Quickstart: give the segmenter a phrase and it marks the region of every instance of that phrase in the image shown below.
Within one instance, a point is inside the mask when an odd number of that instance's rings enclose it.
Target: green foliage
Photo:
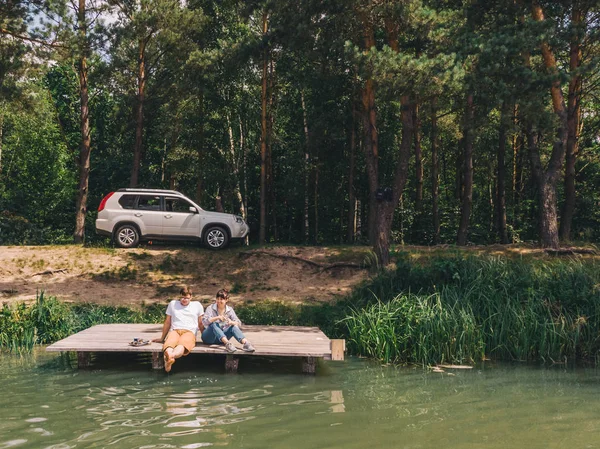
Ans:
[[[54,297],[47,298],[43,291],[37,295],[34,303],[30,305],[21,302],[14,306],[4,304],[0,312],[0,350],[15,352],[30,351],[35,344],[50,344],[82,330],[98,324],[123,323],[158,323],[164,321],[164,306],[160,304],[153,304],[135,310],[127,307],[120,307],[104,306],[93,304],[81,304],[75,305],[63,302]]]
[[[14,307],[4,304],[0,312],[0,349],[15,352],[30,351],[33,347],[35,343],[35,328],[33,320],[31,318],[31,310],[25,304],[21,303]]]
[[[75,318],[70,307],[65,303],[59,301],[54,297],[47,298],[46,300],[44,290],[36,295],[36,299],[35,304],[31,307],[30,312],[34,326],[36,330],[36,343],[41,344],[48,344],[59,340],[65,338],[71,334],[75,326]]]
[[[164,310],[162,310],[162,314],[158,314],[157,309],[153,307],[140,310],[136,310],[126,307],[103,306],[94,304],[81,304],[72,306],[72,311],[76,317],[75,327],[72,332],[76,332],[98,324],[123,323],[150,323],[164,320]]]
[[[26,218],[6,210],[0,212],[0,244],[38,244],[44,242],[43,231],[33,224]]]
[[[167,254],[159,264],[157,268],[161,271],[165,273],[179,273],[183,271],[185,267],[185,261],[181,259],[176,256],[173,257],[171,254]]]
[[[375,279],[372,283],[357,290],[349,299],[355,303],[352,313],[344,321],[352,347],[358,353],[389,362],[429,364],[445,362],[472,362],[480,360],[485,356],[505,360],[549,361],[585,359],[594,360],[600,350],[600,274],[595,260],[532,259],[483,256],[479,257],[441,257],[437,256],[419,264],[409,263],[407,259],[400,259],[397,270]]]
[[[357,142],[364,142],[360,95],[366,79],[374,79],[379,147],[379,186],[391,185],[402,134],[400,96],[407,95],[419,104],[418,124],[424,167],[423,201],[417,206],[416,162],[411,157],[402,201],[395,214],[391,236],[395,243],[431,244],[434,240],[432,208],[431,171],[434,100],[439,161],[440,243],[454,243],[460,215],[464,96],[470,90],[475,98],[474,185],[469,237],[471,243],[484,244],[497,242],[495,194],[498,183],[497,153],[502,104],[512,104],[506,136],[506,217],[511,241],[528,242],[538,239],[538,186],[533,182],[526,141],[526,121],[531,120],[545,162],[554,144],[556,121],[549,95],[554,75],[544,68],[540,54],[540,38],[548,39],[558,61],[566,61],[572,35],[582,35],[584,61],[575,73],[562,63],[556,76],[565,88],[576,73],[583,75],[582,126],[577,159],[577,199],[572,238],[588,242],[600,242],[599,164],[597,134],[599,112],[597,72],[598,56],[594,27],[598,6],[583,2],[585,23],[576,28],[570,19],[572,4],[543,4],[547,19],[543,24],[531,20],[528,2],[380,2],[352,1],[236,2],[152,0],[140,3],[100,2],[88,20],[110,5],[114,19],[108,27],[89,23],[89,112],[92,144],[86,236],[87,243],[101,240],[94,233],[95,210],[106,193],[129,185],[136,132],[140,43],[144,45],[146,62],[140,186],[176,188],[211,210],[218,197],[226,212],[240,212],[238,190],[244,200],[253,241],[259,228],[260,180],[261,107],[262,64],[265,50],[270,59],[267,79],[271,194],[268,215],[268,241],[292,243],[344,243],[347,238],[350,189],[354,190],[360,232],[350,241],[367,242],[369,193],[364,156]],[[43,51],[25,41],[9,38],[0,43],[0,244],[61,243],[71,238],[78,176],[76,159],[80,145],[79,81],[74,61],[82,48],[68,2],[52,1],[41,6],[53,19],[35,26],[36,38],[60,36],[61,52]],[[11,33],[27,35],[32,12],[18,1],[0,10],[0,20]],[[375,45],[364,50],[364,32],[367,26],[375,28]],[[398,49],[392,49],[387,31],[398,31]],[[264,36],[261,26],[264,7],[268,12],[268,30]],[[353,187],[349,187],[351,152],[354,156]],[[304,227],[305,203],[308,207],[308,239]],[[522,63],[527,53],[531,65]],[[559,203],[564,196],[559,185]]]
[[[448,363],[481,360],[484,354],[484,343],[472,312],[468,308],[455,304],[451,306],[442,303],[440,295],[422,296],[408,294],[398,296],[388,303],[377,302],[360,311],[356,310],[348,317],[343,320],[349,335],[349,347],[356,353],[386,362],[404,363],[408,362],[426,365],[437,363]]]
[[[61,243],[66,241],[64,236],[70,234],[71,222],[75,220],[71,203],[74,192],[74,174],[71,170],[71,160],[60,134],[47,93],[36,84],[30,84],[26,85],[36,100],[35,110],[22,109],[6,110],[0,103],[0,117],[3,116],[2,151],[3,166],[0,172],[0,208],[3,212],[0,218],[0,244],[16,244]]]
[[[244,304],[236,307],[236,312],[244,324],[280,325],[297,326],[314,326],[318,327],[327,335],[333,337],[341,335],[341,328],[339,322],[344,317],[348,310],[347,304],[343,303],[323,304],[306,304],[294,305],[286,304],[276,301],[265,301],[255,304]]]

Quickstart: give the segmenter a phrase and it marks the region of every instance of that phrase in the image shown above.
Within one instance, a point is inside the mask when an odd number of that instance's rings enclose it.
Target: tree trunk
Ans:
[[[559,244],[557,224],[557,219],[556,184],[552,185],[552,180],[548,178],[547,173],[543,170],[539,153],[538,141],[533,127],[529,125],[526,133],[529,152],[531,158],[532,170],[533,175],[539,190],[538,195],[539,221],[539,230],[541,240],[543,247],[558,248]]]
[[[540,186],[541,190],[539,199],[540,215],[540,230],[542,246],[552,248],[558,248],[559,244],[557,222],[558,224],[557,201],[556,187],[552,181],[546,179]]]
[[[355,156],[356,142],[356,126],[355,122],[356,114],[356,106],[353,100],[352,111],[351,129],[350,140],[349,169],[348,176],[348,188],[349,202],[347,228],[347,243],[354,243],[356,232],[356,222],[355,218],[356,212],[356,197],[354,187]]]
[[[222,184],[219,184],[218,188],[218,192],[215,199],[215,208],[216,212],[224,213],[223,200],[223,188]]]
[[[519,159],[522,147],[522,132],[514,132],[512,140],[512,164],[513,162],[512,171],[512,199],[513,207],[514,209],[516,204],[517,186],[518,176],[520,172]],[[513,112],[513,125],[516,127],[518,120],[518,105],[515,105]]]
[[[195,198],[196,202],[201,205],[203,201],[204,193],[204,181],[202,178],[198,178],[196,183],[196,187]],[[174,189],[173,183],[174,182],[170,182],[170,189]],[[171,180],[172,181],[175,179],[172,175]]]
[[[440,244],[440,228],[439,205],[439,169],[438,146],[437,112],[437,98],[432,99],[431,112],[431,158],[432,172],[431,176],[432,184],[432,210],[433,232],[433,244]]]
[[[356,202],[355,211],[355,222],[354,220],[356,230],[355,237],[359,237],[359,239],[362,235],[362,202],[357,197]]]
[[[277,214],[274,177],[274,172],[272,146],[272,142],[274,122],[275,79],[274,59],[269,57],[269,83],[268,88],[269,98],[267,110],[268,111],[267,132],[267,189],[269,201],[268,208],[271,214],[272,232],[272,237],[274,241],[278,241],[279,239],[277,219]]]
[[[0,177],[2,174],[2,160],[3,140],[3,132],[4,118],[3,111],[0,110]]]
[[[75,243],[83,243],[85,236],[85,219],[87,211],[88,187],[89,182],[90,164],[91,143],[89,119],[89,110],[88,75],[87,58],[89,50],[89,46],[87,41],[86,0],[79,0],[78,19],[79,36],[81,46],[78,73],[80,88],[80,127],[81,137],[80,154],[78,159],[79,167],[79,178],[78,195],[76,205],[76,218],[75,229],[73,237]]]
[[[497,222],[496,226],[499,239],[502,244],[509,244],[507,229],[506,214],[506,175],[505,158],[506,146],[508,123],[510,111],[510,104],[506,101],[502,103],[499,133],[499,141],[497,155],[497,183],[496,200],[495,204],[496,208],[496,216]]]
[[[542,41],[541,49],[544,65],[548,71],[555,76],[551,86],[551,94],[553,109],[558,118],[557,134],[547,168],[543,170],[537,145],[533,150],[530,146],[530,153],[533,173],[538,183],[540,198],[540,235],[542,247],[558,248],[559,244],[556,188],[566,150],[568,135],[568,117],[555,58],[548,42]],[[534,0],[532,7],[532,16],[534,20],[540,22],[544,21],[544,14],[538,2]]]
[[[314,179],[314,243],[317,244],[319,243],[319,209],[318,205],[319,199],[319,173],[318,154],[315,159],[316,159],[316,163],[314,165],[315,174]]]
[[[265,46],[263,53],[262,84],[261,99],[261,138],[260,143],[261,147],[260,184],[260,212],[259,235],[259,244],[265,244],[266,240],[266,229],[267,225],[266,220],[267,192],[267,127],[267,95],[268,61],[268,48]],[[265,11],[262,18],[262,25],[263,37],[266,36],[268,29],[268,13]]]
[[[372,246],[376,244],[378,230],[377,228],[378,208],[375,193],[379,186],[378,160],[379,156],[376,109],[375,104],[375,88],[373,79],[369,77],[364,84],[361,95],[362,99],[363,115],[364,143],[363,148],[367,170],[369,190],[368,213],[368,231],[369,241]],[[362,18],[363,26],[363,40],[364,50],[368,51],[375,46],[375,39],[373,25],[370,18],[365,13]]]
[[[495,198],[497,198],[497,185],[495,177],[494,168],[490,160],[488,168],[488,174],[487,178],[488,182],[488,196],[490,216],[490,220],[489,224],[488,229],[489,234],[493,234],[492,233],[497,224],[497,208],[495,205]]]
[[[147,39],[139,39],[138,64],[138,73],[137,77],[138,89],[135,114],[136,120],[135,140],[134,149],[134,155],[130,181],[130,187],[136,187],[139,182],[139,173],[142,156],[143,140],[143,110],[145,98],[146,78],[146,71],[145,67],[146,63],[145,54]]]
[[[473,152],[474,132],[473,128],[474,114],[474,108],[473,93],[468,93],[466,101],[466,105],[464,121],[464,148],[462,169],[461,198],[461,216],[457,236],[457,245],[463,246],[467,244],[467,239],[472,202],[473,188]]]
[[[239,168],[238,159],[235,153],[235,146],[232,127],[230,118],[228,113],[226,118],[227,118],[228,131],[230,147],[230,154],[232,166],[232,174],[234,178],[234,194],[237,200],[238,200],[239,212],[243,219],[246,220],[246,214],[244,206],[244,202],[241,191],[240,186],[240,172]],[[242,152],[243,150],[241,147],[240,149]]]
[[[309,241],[309,186],[310,164],[310,144],[308,122],[306,105],[303,91],[301,91],[301,103],[303,114],[304,133],[305,137],[304,160],[304,199],[303,222],[303,228],[304,242],[306,245]]]
[[[274,170],[272,154],[272,146],[269,138],[269,143],[267,153],[267,181],[268,203],[268,208],[271,214],[272,232],[272,237],[274,241],[278,241],[279,239],[278,235],[277,214],[274,178]],[[271,131],[268,131],[268,135],[271,136]],[[272,129],[270,125],[269,130]]]
[[[244,197],[244,209],[245,213],[248,209],[247,202],[248,193],[247,182],[247,153],[248,155],[247,146],[245,143],[245,133],[241,116],[239,117],[240,139],[240,146],[242,153],[242,163],[243,175]]]
[[[414,105],[410,103],[409,97],[405,95],[401,97],[401,103],[402,139],[400,144],[399,155],[395,170],[392,188],[392,201],[381,202],[379,205],[377,241],[376,240],[375,251],[381,266],[386,266],[390,260],[389,254],[390,238],[394,214],[394,212],[401,198],[408,176],[409,161],[414,129],[413,117],[414,113]]]
[[[167,149],[167,139],[165,136],[164,140],[162,156],[161,161],[161,185],[164,185],[165,177],[166,173],[166,169]]]
[[[414,107],[411,103],[408,95],[403,95],[400,100],[401,104],[402,139],[396,164],[392,186],[392,201],[383,201],[378,204],[376,221],[377,227],[376,239],[374,249],[381,267],[385,267],[390,261],[389,252],[391,231],[393,222],[394,212],[402,195],[404,187],[408,177],[408,172],[411,146],[413,141],[414,125],[413,121]],[[397,24],[390,20],[386,20],[386,29],[390,47],[395,52],[399,52],[398,31]],[[373,117],[371,130],[376,132],[374,116],[374,91],[373,93]],[[376,162],[377,152],[367,152]],[[368,43],[367,48],[371,48],[375,43],[374,39]],[[374,178],[375,191],[377,187],[377,178]],[[372,31],[366,36],[372,39],[373,35]],[[371,175],[369,171],[370,183],[371,185]],[[374,194],[372,200],[375,205]]]
[[[423,190],[423,179],[424,173],[422,157],[421,138],[420,132],[421,124],[419,117],[419,105],[417,102],[414,106],[413,122],[414,124],[414,139],[416,183],[415,208],[415,213],[418,218],[421,214],[422,210]]]
[[[378,172],[378,132],[376,126],[376,115],[374,91],[373,80],[369,78],[365,83],[362,95],[362,99],[364,111],[363,123],[364,125],[364,144],[363,149],[365,153],[365,158],[369,183],[368,222],[368,231],[369,241],[373,246],[376,242],[377,228],[377,219],[378,215],[377,208],[377,202],[375,197],[376,191],[379,187]]]
[[[575,28],[572,35],[570,45],[570,59],[569,63],[570,71],[572,77],[569,84],[567,109],[568,113],[568,134],[566,152],[565,177],[564,183],[565,199],[561,216],[559,235],[561,240],[568,242],[571,238],[571,228],[573,217],[575,210],[576,194],[575,179],[576,175],[575,168],[576,160],[578,152],[578,144],[580,129],[581,113],[580,102],[582,87],[582,77],[577,72],[582,62],[581,39],[579,27],[581,27],[583,13],[578,7],[577,2],[574,2],[572,13],[571,26]]]
[[[195,200],[201,206],[204,194],[204,179],[202,175],[204,156],[205,152],[204,151],[204,124],[205,122],[204,117],[204,106],[203,99],[204,95],[201,93],[198,99],[200,108],[200,116],[198,134],[198,138],[199,142],[197,148],[198,164],[197,169],[196,192]]]

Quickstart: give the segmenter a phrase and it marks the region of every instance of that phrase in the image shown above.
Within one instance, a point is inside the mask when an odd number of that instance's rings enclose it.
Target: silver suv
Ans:
[[[205,211],[194,202],[177,191],[146,189],[121,189],[105,196],[99,206],[96,224],[96,232],[101,235],[111,237],[118,247],[129,248],[137,246],[141,240],[200,240],[210,249],[223,249],[232,241],[245,238],[249,229],[242,217],[230,214]]]

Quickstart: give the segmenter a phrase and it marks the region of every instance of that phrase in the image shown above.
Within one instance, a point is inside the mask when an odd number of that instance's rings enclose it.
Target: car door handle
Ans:
[[[172,217],[172,215],[168,214],[170,215],[167,215],[163,216],[167,219],[171,219]]]
[[[143,214],[141,213],[135,213],[134,216],[139,217],[143,216]]]

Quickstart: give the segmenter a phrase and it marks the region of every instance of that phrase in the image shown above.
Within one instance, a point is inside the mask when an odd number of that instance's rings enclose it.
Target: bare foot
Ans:
[[[164,355],[164,366],[165,370],[167,373],[171,371],[172,366],[175,362],[175,359],[171,357],[165,352]]]

